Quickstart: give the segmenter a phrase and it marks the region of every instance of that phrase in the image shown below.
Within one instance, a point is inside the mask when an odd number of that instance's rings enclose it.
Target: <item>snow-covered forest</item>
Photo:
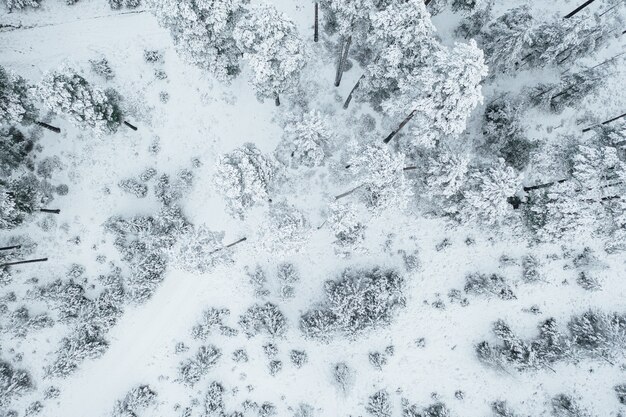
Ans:
[[[0,417],[626,417],[626,0],[0,0]]]

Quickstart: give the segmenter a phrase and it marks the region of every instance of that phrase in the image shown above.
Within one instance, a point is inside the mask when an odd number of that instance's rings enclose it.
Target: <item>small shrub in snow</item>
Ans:
[[[140,182],[133,178],[129,178],[119,181],[118,186],[125,192],[134,195],[138,198],[145,198],[148,191],[148,187],[144,184]]]
[[[601,289],[602,287],[599,281],[595,275],[589,272],[583,271],[578,274],[576,282],[580,286],[584,289],[590,291],[596,291]]]
[[[397,309],[404,306],[404,280],[395,270],[383,270],[379,268],[374,268],[370,270],[345,270],[338,281],[327,281],[324,286],[326,300],[321,309],[311,310],[302,316],[300,322],[300,328],[306,336],[323,340],[331,337],[338,332],[354,337],[366,330],[389,323]]]
[[[8,407],[10,402],[15,398],[23,395],[34,388],[34,384],[30,375],[26,370],[14,368],[9,362],[0,360],[0,407]]]
[[[255,296],[261,298],[268,296],[270,292],[266,287],[267,281],[267,277],[265,272],[260,265],[257,265],[253,272],[246,265],[246,274],[249,278],[249,282],[253,287]]]
[[[297,407],[293,415],[293,417],[313,417],[314,415],[314,409],[311,405],[301,403],[298,407]]]
[[[350,389],[354,382],[354,372],[345,362],[336,363],[333,367],[333,378],[335,382],[342,392],[346,393]]]
[[[368,355],[369,361],[372,366],[378,370],[382,370],[383,366],[387,365],[387,357],[384,353],[378,352],[370,352]]]
[[[306,352],[302,350],[291,350],[290,353],[290,359],[293,365],[298,369],[308,362],[308,356]]]
[[[42,0],[3,0],[9,12],[16,10],[21,10],[27,8],[38,8],[40,5]]]
[[[515,295],[503,276],[496,274],[470,273],[466,278],[466,283],[464,289],[466,293],[477,295],[493,295],[505,300],[516,299]]]
[[[620,404],[625,405],[626,405],[626,384],[621,384],[614,387],[615,391]]]
[[[209,345],[207,346],[201,346],[195,356],[184,361],[179,366],[179,378],[184,384],[192,386],[196,384],[217,362],[221,356],[221,351],[213,345]]]
[[[247,337],[252,337],[262,333],[274,337],[279,337],[284,335],[287,329],[287,323],[284,315],[277,306],[271,303],[267,303],[263,305],[256,304],[248,309],[240,318],[239,323]]]
[[[592,415],[587,411],[579,406],[576,402],[571,396],[564,394],[559,394],[553,398],[551,402],[552,406],[552,415],[555,417],[592,417]]]
[[[261,153],[259,149],[252,143],[247,143],[229,153],[219,157],[216,175],[214,179],[216,190],[224,196],[230,213],[235,217],[244,218],[247,210],[254,206],[267,202],[280,173],[277,165],[273,160]]]
[[[248,356],[245,350],[243,349],[238,349],[233,352],[232,357],[233,361],[239,363],[243,363],[248,362]]]
[[[508,405],[505,401],[496,401],[491,404],[491,408],[493,413],[495,417],[521,417],[513,411]]]
[[[392,408],[388,392],[384,390],[381,390],[370,396],[366,408],[366,410],[370,416],[375,417],[392,417]]]
[[[328,220],[329,226],[336,239],[334,243],[341,249],[354,249],[359,248],[365,238],[364,233],[366,227],[361,221],[355,206],[350,204],[341,204],[337,202],[332,202],[329,207],[329,213]]]
[[[224,401],[223,397],[225,389],[221,384],[216,381],[210,382],[210,384],[204,399],[204,404],[205,416],[210,417],[221,417],[226,415]]]
[[[163,57],[163,53],[159,50],[144,50],[144,54],[143,54],[145,62],[154,64],[157,63],[163,63],[164,59]]]
[[[601,358],[609,361],[615,357],[624,353],[624,346],[626,346],[626,316],[615,314],[609,314],[597,311],[590,310],[579,316],[574,316],[568,324],[568,328],[571,333],[571,337],[572,343],[575,349],[579,350],[581,354],[594,358]]]
[[[209,308],[202,313],[201,320],[192,329],[192,335],[194,339],[205,340],[211,335],[212,331],[223,326],[223,320],[230,315],[230,311],[226,309]]]
[[[99,75],[108,81],[113,79],[116,76],[110,65],[107,59],[103,57],[103,58],[95,60],[89,60],[91,69],[95,74]]]
[[[101,356],[105,352],[108,347],[108,341],[103,337],[101,328],[85,325],[75,329],[71,334],[61,340],[61,345],[57,352],[57,356],[51,365],[47,368],[47,372],[50,376],[57,377],[65,377],[74,372],[85,359],[94,359]]]
[[[122,400],[117,401],[113,413],[113,417],[120,417],[141,416],[145,409],[152,405],[156,402],[157,393],[151,389],[148,385],[141,385],[130,390]]]
[[[541,264],[538,259],[533,255],[525,255],[522,259],[522,267],[523,279],[527,282],[535,282],[543,279],[540,269]]]
[[[274,376],[282,370],[282,361],[278,360],[273,360],[271,361],[270,361],[268,366],[270,374],[270,375]]]

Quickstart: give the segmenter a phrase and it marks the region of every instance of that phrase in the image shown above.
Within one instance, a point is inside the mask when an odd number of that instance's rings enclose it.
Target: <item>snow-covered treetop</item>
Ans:
[[[263,154],[253,143],[247,143],[225,155],[221,155],[218,161],[216,174],[214,180],[216,188],[226,199],[228,207],[232,215],[243,218],[247,210],[256,205],[267,202],[271,191],[280,174],[279,166],[274,160]]]
[[[233,34],[239,48],[244,52],[244,56],[251,68],[251,84],[256,88],[258,99],[273,98],[285,92],[292,92],[298,87],[300,74],[304,67],[306,59],[306,52],[305,45],[292,21],[285,14],[280,12],[270,5],[261,5],[250,10],[250,14],[238,25]]]
[[[241,52],[233,38],[233,31],[238,22],[245,14],[245,6],[250,0],[149,0],[150,4],[161,25],[169,29],[173,37],[178,51],[184,59],[215,75],[221,81],[228,82],[240,73]]]
[[[31,97],[29,93],[29,87],[24,79],[11,71],[0,66],[0,127],[8,127],[9,125],[21,123],[27,124],[33,122],[37,113]]]
[[[321,112],[314,110],[315,111],[301,112],[288,116],[283,133],[283,139],[279,144],[276,151],[277,158],[286,165],[296,168],[302,165],[309,167],[313,167],[323,165],[330,153],[330,149],[331,130],[328,122]]]
[[[70,116],[70,121],[77,126],[82,128],[87,127],[94,129],[96,133],[111,133],[116,131],[122,121],[122,113],[118,105],[119,97],[113,90],[104,90],[92,86],[72,68],[63,65],[61,69],[48,73],[40,83],[37,88],[39,95],[48,109],[57,113],[64,113]]]

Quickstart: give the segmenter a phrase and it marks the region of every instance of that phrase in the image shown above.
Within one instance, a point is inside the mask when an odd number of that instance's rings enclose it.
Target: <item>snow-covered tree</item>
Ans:
[[[509,10],[501,16],[488,25],[485,32],[482,37],[482,46],[486,57],[486,61],[491,70],[492,74],[510,72],[518,68],[526,57],[527,52],[529,48],[533,43],[535,38],[534,33],[536,25],[527,5],[523,5]]]
[[[457,213],[460,209],[459,205],[462,198],[462,190],[468,180],[470,159],[469,155],[457,153],[448,150],[444,150],[429,158],[427,163],[425,180],[426,196],[433,200],[444,212],[451,214]]]
[[[255,89],[259,100],[268,98],[275,99],[276,104],[280,105],[279,96],[286,92],[294,92],[299,83],[301,71],[304,67],[306,59],[305,45],[294,24],[285,14],[280,12],[270,5],[261,5],[250,10],[250,14],[240,22],[234,31],[236,41],[251,69],[251,83]]]
[[[247,210],[254,206],[268,201],[271,192],[280,175],[280,169],[276,162],[266,156],[252,143],[247,143],[225,155],[221,155],[218,161],[216,174],[214,179],[216,190],[226,198],[229,211],[233,216],[244,217]]]
[[[0,128],[20,123],[27,124],[34,122],[37,112],[30,94],[29,93],[29,87],[24,79],[11,71],[0,66]]]
[[[17,226],[23,222],[27,215],[32,213],[41,207],[42,204],[48,201],[51,198],[42,191],[41,182],[33,175],[26,175],[18,178],[5,181],[0,179],[0,229],[11,229]]]
[[[311,227],[309,222],[303,214],[295,207],[285,202],[277,202],[270,205],[268,218],[262,230],[263,242],[263,246],[272,253],[291,253],[300,251],[303,246],[308,242],[311,234]]]
[[[215,232],[208,229],[204,226],[200,226],[189,230],[183,233],[172,248],[172,258],[175,265],[186,271],[198,274],[206,273],[212,269],[217,265],[232,262],[232,250],[224,245],[223,240],[224,232]]]
[[[512,167],[506,165],[505,161],[500,159],[485,169],[475,169],[470,174],[470,179],[464,192],[465,202],[465,206],[461,213],[461,219],[465,221],[470,221],[475,220],[487,224],[493,224],[498,222],[510,213],[513,209],[508,199],[516,194],[521,188],[521,178]]]
[[[488,70],[481,51],[472,39],[468,44],[458,44],[452,49],[444,48],[435,52],[431,64],[423,68],[419,68],[399,83],[400,93],[397,97],[393,97],[383,103],[383,108],[396,117],[406,117],[402,125],[384,140],[389,142],[403,125],[417,115],[413,130],[421,143],[434,143],[443,135],[457,135],[465,129],[467,119],[472,111],[483,99],[480,83],[487,74]]]
[[[339,247],[340,253],[345,253],[345,249],[359,249],[364,239],[364,232],[366,227],[363,223],[355,205],[350,203],[344,204],[337,202],[332,202],[329,207],[329,212],[327,222],[336,239],[334,243]]]
[[[591,69],[571,74],[562,75],[558,83],[543,83],[530,90],[529,95],[529,99],[533,104],[542,106],[555,113],[561,113],[566,107],[573,107],[577,105],[586,97],[595,91],[604,84],[604,78],[606,75],[601,67],[597,69]]]
[[[250,0],[150,0],[150,4],[161,25],[169,29],[179,54],[187,61],[196,65],[214,75],[218,79],[225,82],[230,81],[240,73],[241,51],[234,40],[233,33],[237,25],[246,16],[245,6]]]
[[[484,27],[491,19],[494,0],[486,0],[483,5],[476,7],[472,14],[464,18],[454,32],[456,36],[468,39],[477,37],[482,31]]]
[[[283,133],[283,137],[276,150],[277,159],[289,166],[296,168],[301,166],[312,167],[323,165],[330,154],[331,129],[325,117],[318,111],[311,111],[307,112],[297,113],[287,117]]]
[[[80,75],[74,70],[68,67],[64,67],[59,70],[47,74],[38,86],[38,93],[47,108],[55,113],[64,113],[69,116],[72,123],[81,128],[88,127],[93,129],[99,134],[115,132],[122,122],[122,112],[119,106],[119,95],[114,91],[109,89],[105,90],[92,86]]]
[[[27,8],[38,8],[42,0],[3,0],[9,12],[16,10],[21,10]]]
[[[434,36],[435,29],[430,20],[430,16],[422,0],[411,0],[404,2],[393,2],[384,9],[371,15],[371,27],[366,41],[379,52],[374,60],[366,66],[365,72],[354,91],[357,99],[370,101],[375,107],[380,107],[381,102],[392,96],[398,89],[399,80],[404,78],[426,63],[431,54],[440,47]]]
[[[378,212],[390,208],[403,209],[413,194],[410,183],[405,174],[406,160],[405,155],[399,152],[395,153],[386,146],[379,143],[362,147],[351,147],[349,151],[351,155],[349,162],[349,170],[354,176],[354,180],[357,186],[354,190],[371,210]]]
[[[131,417],[140,416],[145,410],[156,402],[157,393],[151,389],[148,385],[140,385],[130,390],[126,395],[123,400],[117,400],[113,413],[113,417]]]

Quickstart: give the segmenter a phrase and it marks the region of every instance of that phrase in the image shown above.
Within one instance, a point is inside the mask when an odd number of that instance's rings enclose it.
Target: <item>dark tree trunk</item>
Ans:
[[[12,245],[14,246],[0,247],[0,251],[7,250],[17,249],[21,248],[21,245]]]
[[[43,208],[39,209],[40,212],[56,214],[58,214],[60,213],[60,209],[48,209]]]
[[[337,87],[340,85],[344,70],[345,63],[347,59],[352,40],[352,36],[348,36],[345,42],[342,46],[339,61],[337,68],[336,76],[334,85]]]
[[[38,258],[40,259],[25,260],[21,261],[17,261],[5,263],[0,265],[0,267],[3,267],[15,265],[33,263],[40,262],[44,262],[48,260],[48,258]]]
[[[432,0],[425,0],[425,6],[428,6],[429,4]]]
[[[600,125],[605,125],[617,120],[622,119],[620,118],[626,117],[626,113],[624,113],[620,115],[611,119],[607,120],[603,122],[586,128],[582,130],[583,133],[587,132]]]
[[[280,106],[280,99],[278,94],[275,94],[275,104],[276,106]]]
[[[526,192],[539,189],[547,188],[558,183],[562,183],[568,180],[566,179],[562,179],[560,180],[554,181],[547,183],[531,186],[525,187],[522,189]]]
[[[44,122],[39,121],[35,121],[34,123],[39,126],[43,127],[51,131],[56,133],[60,133],[61,131],[61,129],[57,127],[50,125]]]
[[[314,32],[314,42],[318,42],[319,38],[318,26],[318,12],[319,6],[318,2],[315,2],[314,11],[315,9]]]
[[[227,248],[233,247],[234,246],[247,240],[247,238],[245,237],[242,238],[230,244],[225,246]]]
[[[356,83],[350,92],[343,106],[344,109],[347,109],[352,99],[353,94],[360,84],[361,80],[365,77],[364,76],[363,74]]]
[[[122,122],[128,127],[135,131],[137,131],[137,127],[133,125],[127,121]]]
[[[350,195],[355,191],[363,186],[363,184],[360,185],[350,190],[336,196],[335,195],[335,200],[338,200],[345,197]]]
[[[419,167],[415,166],[408,166],[403,168],[403,171],[408,171],[415,170]]]
[[[596,0],[587,0],[587,1],[575,9],[564,17],[566,19],[568,19],[572,17],[588,6]]]
[[[401,129],[413,118],[417,111],[418,110],[413,110],[400,124],[397,129],[393,131],[384,139],[384,143],[386,144],[390,142]]]

